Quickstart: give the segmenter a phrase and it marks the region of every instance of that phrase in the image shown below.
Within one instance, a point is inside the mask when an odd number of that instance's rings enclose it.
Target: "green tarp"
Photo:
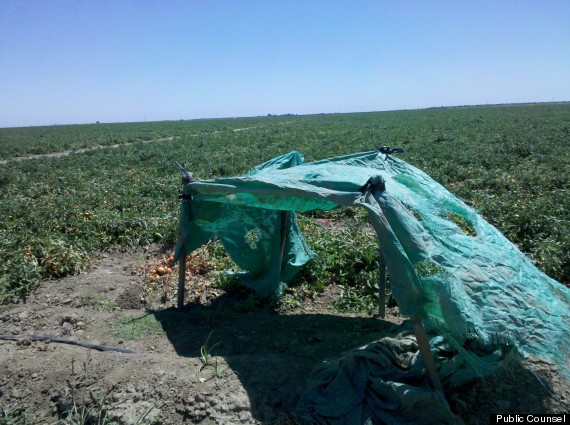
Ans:
[[[346,425],[362,424],[371,425],[377,423],[407,425],[430,424],[460,425],[464,422],[452,413],[443,393],[430,389],[424,372],[415,337],[409,329],[392,337],[385,337],[315,367],[308,379],[296,409],[296,413],[301,420],[309,424]],[[434,341],[433,348],[436,354],[441,352],[448,357],[443,341]]]
[[[244,282],[263,296],[279,292],[281,284],[289,281],[312,256],[298,228],[294,211],[329,210],[338,206],[360,206],[365,208],[378,237],[380,249],[385,257],[392,291],[403,315],[410,316],[419,315],[430,332],[440,335],[465,360],[456,382],[478,376],[483,376],[494,370],[506,353],[514,350],[556,360],[565,376],[570,376],[570,290],[542,273],[510,241],[472,209],[423,172],[399,159],[373,151],[334,158],[305,164],[299,152],[292,152],[262,164],[241,177],[192,182],[185,185],[176,258],[189,253],[211,238],[218,237],[229,254],[240,267],[249,272]],[[282,219],[287,230],[284,251],[281,242]],[[446,364],[439,364],[440,374],[452,374]],[[291,211],[289,217],[281,211]]]

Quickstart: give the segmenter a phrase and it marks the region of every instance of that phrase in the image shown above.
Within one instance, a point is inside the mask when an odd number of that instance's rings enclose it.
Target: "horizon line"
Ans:
[[[276,117],[296,116],[299,117],[321,115],[342,115],[372,113],[414,111],[441,109],[471,108],[484,107],[517,106],[532,105],[565,104],[570,103],[570,100],[561,100],[559,101],[537,102],[523,102],[501,103],[479,104],[450,105],[434,106],[419,108],[411,108],[380,110],[344,112],[329,112],[298,114],[294,113],[274,114],[269,113],[265,115],[237,116],[213,117],[190,118],[186,119],[182,118],[176,119],[154,120],[148,121],[123,121],[103,122],[97,121],[93,122],[57,124],[59,123],[34,125],[0,127],[0,129],[11,129],[41,127],[68,126],[97,125],[127,124],[150,123],[190,121],[222,120],[227,119],[265,118]]]

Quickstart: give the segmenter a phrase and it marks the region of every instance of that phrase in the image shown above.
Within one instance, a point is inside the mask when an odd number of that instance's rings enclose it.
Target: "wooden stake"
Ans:
[[[177,305],[178,309],[182,309],[184,305],[185,291],[186,254],[186,250],[185,246],[182,246],[179,267],[178,296]],[[190,183],[197,181],[193,177],[191,173],[186,170],[182,165],[177,162],[175,163],[182,173],[183,194],[179,197],[182,199],[181,212],[184,211],[184,203],[191,202],[191,192],[189,188]],[[182,226],[182,218],[179,225],[178,241],[180,242],[183,234],[184,234]]]
[[[281,276],[281,271],[283,263],[284,252],[287,239],[287,230],[288,224],[290,217],[290,211],[281,211],[280,218],[280,237],[281,245],[279,269],[280,271],[280,278]]]
[[[417,315],[412,318],[413,328],[417,341],[419,350],[429,379],[433,388],[438,391],[442,391],[441,383],[437,371],[429,343],[429,339],[422,322],[421,318]]]
[[[181,251],[182,255],[180,256],[179,263],[179,272],[178,289],[178,293],[177,308],[181,310],[184,306],[185,290],[185,282],[186,262],[186,258],[185,247],[183,246]]]
[[[378,292],[379,314],[382,319],[386,318],[385,317],[386,309],[386,262],[383,254],[380,250],[379,263],[379,271],[380,277],[379,275]]]

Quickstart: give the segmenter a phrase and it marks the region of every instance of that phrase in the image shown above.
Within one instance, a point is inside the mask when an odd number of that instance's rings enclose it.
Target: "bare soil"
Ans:
[[[295,407],[308,375],[316,364],[384,336],[403,321],[397,309],[389,309],[385,320],[365,315],[331,313],[329,307],[338,296],[338,289],[333,287],[313,299],[307,298],[299,308],[276,313],[257,307],[248,308],[243,302],[217,288],[203,287],[198,291],[188,286],[186,310],[178,311],[159,298],[144,305],[141,300],[145,298],[143,277],[136,273],[143,263],[163,258],[166,253],[155,247],[147,251],[139,250],[98,255],[91,268],[81,275],[45,282],[25,300],[0,307],[0,334],[29,334],[48,335],[143,351],[135,355],[32,340],[0,341],[0,411],[26,407],[30,424],[51,424],[72,407],[104,405],[108,419],[123,424],[135,424],[146,412],[145,423],[175,424],[184,423],[217,424],[293,424]],[[558,375],[554,363],[532,358],[502,370],[489,378],[461,388],[447,389],[446,394],[452,408],[467,424],[487,424],[491,413],[551,413],[569,411],[570,391],[568,381]],[[201,350],[210,334],[211,364],[201,370]]]

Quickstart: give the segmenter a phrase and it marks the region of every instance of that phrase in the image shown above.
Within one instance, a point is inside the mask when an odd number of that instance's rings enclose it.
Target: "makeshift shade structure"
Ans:
[[[291,280],[312,255],[298,227],[294,212],[332,209],[339,206],[359,206],[367,209],[369,220],[377,233],[381,255],[379,265],[387,267],[392,292],[402,314],[412,318],[428,374],[430,351],[422,326],[439,335],[464,359],[460,372],[440,365],[439,372],[453,375],[457,382],[490,373],[497,367],[506,352],[514,350],[556,360],[565,376],[570,376],[568,357],[570,341],[570,290],[539,271],[510,241],[472,209],[420,170],[390,155],[390,150],[354,154],[305,164],[301,154],[294,152],[273,159],[256,167],[243,176],[196,182],[186,173],[175,259],[182,258],[213,237],[217,237],[237,265],[248,272],[243,282],[263,296],[279,292],[282,284]],[[184,273],[179,288],[179,307],[183,304]],[[436,371],[432,368],[432,384],[437,387]]]

